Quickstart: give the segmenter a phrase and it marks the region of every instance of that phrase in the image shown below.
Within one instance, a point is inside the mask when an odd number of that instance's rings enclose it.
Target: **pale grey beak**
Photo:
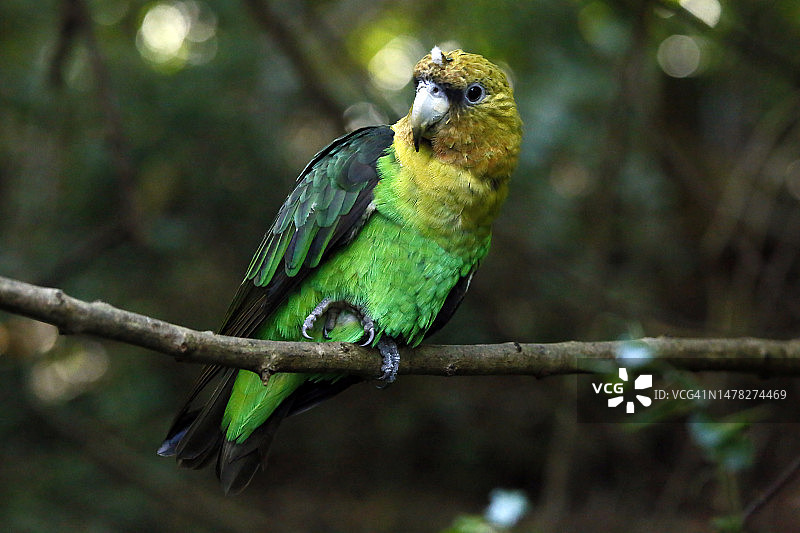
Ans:
[[[448,113],[449,109],[449,102],[443,88],[432,81],[422,80],[418,85],[410,116],[410,121],[415,149],[418,153],[419,149],[420,139],[425,138],[426,133]]]

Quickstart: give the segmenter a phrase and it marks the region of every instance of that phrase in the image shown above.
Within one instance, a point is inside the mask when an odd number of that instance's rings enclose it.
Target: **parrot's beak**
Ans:
[[[423,80],[418,84],[415,98],[412,107],[410,115],[410,122],[415,150],[418,152],[421,138],[427,138],[426,134],[432,126],[439,122],[449,111],[449,102],[443,88],[439,85],[431,81]]]

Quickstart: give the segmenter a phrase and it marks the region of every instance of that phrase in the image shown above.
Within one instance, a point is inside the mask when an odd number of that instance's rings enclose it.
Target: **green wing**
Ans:
[[[284,203],[254,256],[245,277],[230,306],[219,333],[232,336],[251,337],[309,272],[334,251],[352,241],[372,212],[373,190],[379,179],[375,163],[392,143],[393,131],[387,126],[361,128],[336,140],[316,155],[299,176],[296,187]],[[197,381],[186,403],[176,417],[158,452],[162,455],[176,455],[183,466],[199,468],[212,458],[223,441],[219,426],[238,370],[212,365],[206,367]],[[210,394],[206,402],[201,404],[201,392],[207,388]],[[311,400],[317,392],[311,390],[308,395]],[[216,386],[208,387],[214,381]]]
[[[373,190],[378,181],[376,161],[392,143],[393,131],[387,126],[359,129],[335,141],[315,156],[300,175],[297,185],[282,206],[252,260],[244,280],[237,293],[219,330],[221,334],[244,337],[252,336],[298,283],[332,251],[350,242],[371,214],[370,204],[373,198]]]

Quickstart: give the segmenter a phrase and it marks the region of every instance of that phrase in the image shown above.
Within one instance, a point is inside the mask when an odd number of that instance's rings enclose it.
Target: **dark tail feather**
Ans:
[[[216,457],[216,473],[226,494],[236,494],[244,490],[259,470],[265,467],[269,448],[280,424],[285,417],[305,411],[362,379],[354,376],[345,376],[334,382],[321,381],[317,382],[307,381],[282,401],[266,422],[251,433],[244,442],[226,441],[222,421],[238,370],[219,367],[207,367],[199,379],[186,404],[179,413],[158,450],[158,455],[176,457],[180,466],[197,469],[203,467]],[[216,381],[216,385],[210,395],[202,394],[204,390],[212,381]],[[201,396],[208,397],[202,406]]]
[[[158,449],[157,454],[161,456],[168,457],[175,456],[177,452],[176,448],[180,441],[185,435],[188,430],[188,425],[196,416],[197,412],[193,412],[191,413],[187,413],[187,421],[185,426],[181,426],[181,429],[177,429],[174,433],[171,429],[167,437]],[[177,425],[177,421],[173,425],[173,427]]]
[[[192,409],[192,405],[203,387],[208,384],[209,379],[203,380],[194,391],[186,405],[178,414],[158,452],[162,456],[176,456],[180,465],[189,468],[200,468],[206,465],[216,454],[222,443],[221,422],[238,370],[234,369],[219,369],[222,373],[217,385],[203,407]]]
[[[273,412],[265,423],[260,426],[241,443],[225,440],[220,451],[216,467],[216,473],[225,494],[237,494],[245,489],[259,470],[266,467],[267,457],[269,449],[280,424],[286,416],[290,413],[294,397],[290,396],[282,402],[278,408]]]
[[[290,416],[304,412],[314,407],[320,403],[338,394],[352,385],[363,381],[363,378],[351,375],[347,375],[342,377],[334,382],[320,381],[322,382],[307,381],[300,386],[292,395],[291,409],[286,416]]]
[[[345,376],[334,383],[324,382],[306,382],[284,400],[263,425],[257,428],[242,444],[227,440],[223,443],[217,464],[217,475],[226,494],[237,494],[244,490],[258,471],[266,467],[268,451],[280,424],[284,418],[307,410],[362,379],[355,376]]]

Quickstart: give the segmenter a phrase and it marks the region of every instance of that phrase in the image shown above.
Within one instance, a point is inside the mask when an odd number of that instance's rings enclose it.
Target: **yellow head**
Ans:
[[[478,177],[484,179],[505,181],[516,166],[520,147],[522,123],[517,111],[512,90],[502,69],[478,55],[456,50],[445,53],[435,46],[432,51],[418,62],[414,70],[416,96],[409,114],[398,122],[395,128],[402,141],[412,144],[416,151],[429,150],[442,162],[466,169]]]

